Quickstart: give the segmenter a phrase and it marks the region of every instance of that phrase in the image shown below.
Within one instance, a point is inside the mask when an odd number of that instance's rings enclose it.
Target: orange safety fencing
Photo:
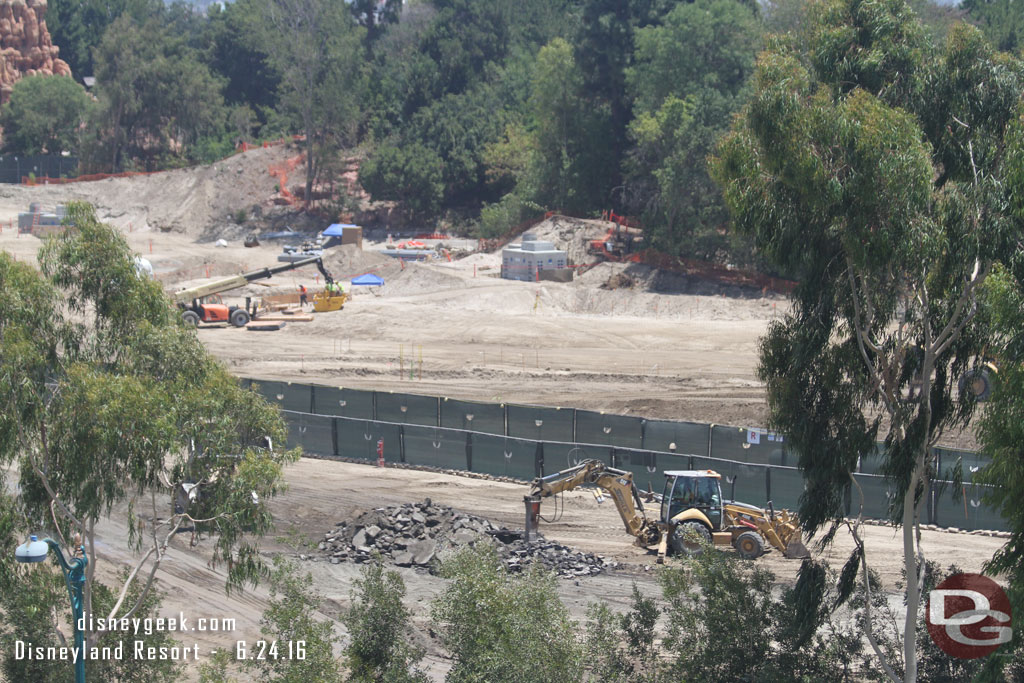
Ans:
[[[301,164],[304,160],[305,154],[302,153],[283,162],[272,164],[268,167],[268,171],[271,176],[278,179],[279,192],[285,203],[291,205],[295,205],[301,203],[290,191],[287,186],[287,180],[288,174]]]

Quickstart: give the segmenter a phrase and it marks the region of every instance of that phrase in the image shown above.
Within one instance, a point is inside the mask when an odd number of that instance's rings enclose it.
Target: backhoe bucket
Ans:
[[[783,556],[790,559],[804,559],[810,557],[810,552],[802,542],[801,536],[798,532],[788,543],[784,552],[783,551]]]

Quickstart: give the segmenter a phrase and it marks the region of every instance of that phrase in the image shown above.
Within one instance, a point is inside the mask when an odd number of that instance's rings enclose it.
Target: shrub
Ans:
[[[425,675],[415,667],[424,655],[423,650],[409,644],[408,638],[410,614],[401,601],[407,591],[401,576],[395,571],[384,571],[378,560],[363,568],[361,579],[356,580],[351,597],[351,606],[342,616],[341,621],[349,631],[350,641],[344,651],[349,671],[349,681],[360,682],[387,681],[391,683],[413,683],[427,680]]]
[[[516,577],[504,571],[493,548],[488,545],[460,551],[442,564],[442,575],[452,580],[432,606],[432,616],[455,663],[447,680],[453,683],[476,681],[539,683],[568,683],[582,680],[581,648],[577,641],[576,630],[557,594],[554,575],[536,565]]]

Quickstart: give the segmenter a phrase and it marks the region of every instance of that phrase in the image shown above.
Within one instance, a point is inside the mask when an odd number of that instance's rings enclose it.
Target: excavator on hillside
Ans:
[[[246,297],[245,307],[224,305],[220,300],[219,294],[244,286],[251,282],[269,278],[276,274],[296,269],[308,265],[315,265],[324,278],[326,285],[333,285],[334,279],[324,266],[320,256],[314,256],[309,258],[270,267],[262,268],[183,290],[175,292],[171,295],[174,301],[182,311],[182,318],[186,323],[197,326],[201,323],[227,322],[236,327],[244,327],[256,315],[257,307],[250,297]],[[344,302],[344,294],[331,292],[330,287],[326,296],[333,300],[332,307],[324,310],[339,310]],[[340,297],[341,303],[335,300]]]
[[[540,499],[583,486],[599,487],[611,497],[629,533],[640,547],[658,546],[658,562],[662,564],[670,545],[675,554],[699,554],[705,545],[723,546],[732,545],[743,559],[754,559],[765,553],[769,543],[788,558],[801,559],[810,555],[803,543],[797,516],[784,510],[776,512],[769,501],[767,510],[743,503],[723,500],[720,483],[721,475],[711,470],[691,470],[665,471],[666,483],[663,495],[651,493],[642,495],[633,482],[631,472],[610,467],[598,460],[584,460],[574,467],[534,480],[527,501],[534,501],[538,517]]]

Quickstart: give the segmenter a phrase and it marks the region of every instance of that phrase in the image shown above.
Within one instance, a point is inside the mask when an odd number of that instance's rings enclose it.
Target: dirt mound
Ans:
[[[552,242],[556,248],[566,251],[570,263],[577,264],[585,264],[592,263],[597,259],[587,251],[589,243],[606,235],[609,228],[615,225],[607,221],[583,219],[558,215],[554,215],[529,229],[529,233],[535,235],[538,239]]]
[[[323,259],[325,267],[336,279],[346,280],[356,276],[370,272],[383,276],[380,271],[390,270],[392,266],[400,269],[394,258],[372,251],[365,251],[353,244],[348,244],[330,248],[324,251]]]
[[[601,286],[604,289],[611,289],[632,288],[636,285],[636,281],[627,273],[623,271],[615,273],[607,280],[605,284]]]
[[[450,290],[463,290],[467,288],[467,281],[455,273],[427,263],[411,262],[405,264],[403,270],[399,264],[397,272],[393,272],[390,279],[386,279],[386,296],[412,296]]]
[[[292,219],[291,209],[273,205],[277,181],[268,172],[269,166],[295,156],[299,152],[291,146],[284,145],[247,151],[209,165],[136,176],[62,185],[10,186],[0,196],[0,213],[11,214],[27,210],[29,202],[38,202],[47,207],[76,200],[87,201],[95,206],[100,219],[127,232],[146,232],[161,229],[203,241],[214,241],[219,238],[240,240],[248,233],[279,221]]]
[[[353,521],[343,520],[327,533],[318,547],[323,557],[333,564],[349,561],[359,563],[368,562],[376,552],[387,562],[406,567],[429,567],[432,571],[436,569],[438,556],[448,551],[481,543],[493,543],[507,572],[518,572],[532,564],[539,563],[564,578],[595,575],[618,564],[595,555],[578,551],[543,539],[527,542],[521,530],[512,530],[498,526],[484,518],[462,513],[448,506],[435,504],[429,498],[422,502],[379,508],[361,515]]]

